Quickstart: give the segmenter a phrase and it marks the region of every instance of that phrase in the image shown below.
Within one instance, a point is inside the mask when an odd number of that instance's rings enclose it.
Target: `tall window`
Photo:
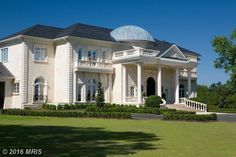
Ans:
[[[19,94],[19,82],[15,82],[13,85],[13,94]]]
[[[135,90],[134,86],[131,86],[130,89],[130,97],[134,97],[135,95]]]
[[[96,61],[96,51],[88,51],[88,60],[91,61]]]
[[[35,61],[46,62],[48,58],[47,49],[47,47],[40,46],[36,45],[34,51],[34,59]]]
[[[185,90],[184,85],[181,84],[179,87],[179,97],[181,98],[185,97]]]
[[[76,101],[81,101],[81,97],[82,93],[81,95],[82,88],[82,84],[81,83],[77,83],[77,94]]]
[[[5,49],[1,49],[1,62],[8,62],[8,48],[3,48]]]
[[[47,88],[45,84],[45,80],[41,77],[40,77],[36,79],[35,78],[34,85],[34,101],[40,102],[45,101],[46,101],[46,93],[43,92],[45,92],[45,88]]]
[[[104,51],[106,50],[102,51],[102,60],[105,60],[106,58],[106,51]]]
[[[88,80],[87,89],[87,101],[95,101],[96,94],[97,88],[97,81],[94,79],[90,79]]]
[[[77,56],[78,58],[76,59],[81,60],[82,60],[82,48],[78,48],[77,52]]]

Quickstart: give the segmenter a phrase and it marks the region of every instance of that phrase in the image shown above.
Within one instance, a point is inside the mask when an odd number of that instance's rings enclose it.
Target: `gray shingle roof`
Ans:
[[[65,28],[61,28],[49,26],[41,25],[35,25],[31,27],[25,29],[13,34],[0,39],[0,41],[6,39],[20,35],[26,35],[44,38],[51,39],[55,39],[61,37],[68,36],[72,36],[86,38],[100,40],[115,42],[117,42],[110,34],[110,33],[113,29],[106,28],[102,27],[84,24],[77,23],[75,24]],[[170,43],[166,41],[162,41],[155,38],[155,42],[158,49],[161,52],[160,55],[173,45],[173,43]],[[201,55],[197,53],[178,46],[178,47],[183,53],[188,54],[199,56]]]
[[[58,34],[60,32],[64,29],[61,28],[49,26],[41,25],[38,24],[20,31],[13,34],[5,37],[1,39],[0,40],[2,40],[6,39],[20,35],[26,35],[38,37],[50,39],[54,39]]]
[[[13,74],[1,63],[0,64],[0,78],[14,78]]]
[[[160,52],[158,55],[159,56],[161,55],[175,43],[166,42],[168,41],[163,41],[156,39],[155,40],[155,41],[157,48]],[[197,53],[190,50],[184,48],[177,45],[176,45],[180,50],[182,52],[185,54],[195,55],[197,56],[201,56],[201,55]]]

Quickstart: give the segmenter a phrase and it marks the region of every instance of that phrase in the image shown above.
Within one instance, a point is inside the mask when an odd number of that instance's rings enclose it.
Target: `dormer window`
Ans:
[[[34,61],[45,62],[47,62],[48,58],[47,49],[47,47],[40,45],[36,45],[34,49]]]

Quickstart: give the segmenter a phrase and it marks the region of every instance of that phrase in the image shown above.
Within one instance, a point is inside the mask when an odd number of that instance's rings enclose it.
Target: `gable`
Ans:
[[[186,61],[187,59],[184,54],[180,51],[176,45],[173,45],[163,53],[160,57],[163,58],[168,58],[173,59],[182,60]]]

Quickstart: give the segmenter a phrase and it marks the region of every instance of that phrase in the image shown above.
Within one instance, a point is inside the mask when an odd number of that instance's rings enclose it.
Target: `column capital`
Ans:
[[[144,64],[143,62],[136,62],[135,61],[136,65],[140,65],[140,66]]]

